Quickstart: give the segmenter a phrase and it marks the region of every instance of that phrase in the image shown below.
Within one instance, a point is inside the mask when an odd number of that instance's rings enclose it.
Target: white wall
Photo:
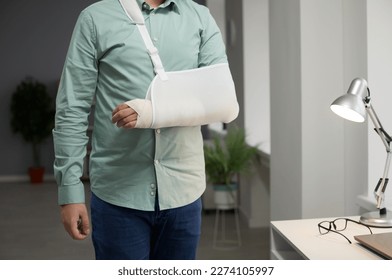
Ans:
[[[344,210],[344,185],[343,134],[342,127],[336,120],[328,107],[334,98],[343,92],[343,32],[342,23],[343,17],[341,0],[302,0],[300,5],[301,25],[301,62],[302,136],[302,193],[303,197],[302,212],[303,217],[342,215]]]
[[[244,123],[247,134],[247,140],[250,145],[257,145],[262,152],[263,164],[258,165],[249,177],[241,176],[242,185],[241,208],[243,214],[248,218],[249,226],[254,227],[268,226],[270,219],[270,166],[269,162],[270,158],[270,115],[269,60],[269,29],[268,0],[243,0],[243,37],[244,59]]]
[[[269,69],[270,65],[269,54],[269,29],[268,0],[243,0],[243,12],[244,66],[244,111],[245,127],[248,133],[247,141],[251,145],[258,145],[263,152],[270,154],[270,82]]]
[[[391,34],[392,26],[392,1],[388,0],[367,0],[367,9],[368,57],[368,84],[371,92],[372,104],[384,128],[388,133],[392,134],[392,89],[391,85],[392,73],[392,38]],[[368,149],[369,153],[368,186],[368,196],[370,200],[374,202],[373,191],[384,170],[386,155],[385,149],[378,135],[373,131],[374,125],[369,120],[369,144]],[[388,207],[392,209],[392,185],[390,184],[386,191],[386,203]]]
[[[254,117],[252,112],[261,100],[261,96],[251,94],[267,91],[267,84],[260,83],[267,74],[257,75],[259,73],[269,73],[257,69],[256,65],[263,60],[263,55],[268,49],[261,41],[270,39],[271,111],[271,213],[272,219],[299,218],[322,216],[355,215],[366,209],[374,207],[373,189],[384,168],[385,151],[371,124],[358,124],[346,121],[334,115],[329,109],[330,102],[345,92],[354,77],[366,77],[372,90],[373,104],[386,130],[392,127],[389,106],[392,97],[389,93],[388,78],[392,76],[392,38],[389,34],[392,26],[392,2],[387,0],[334,0],[330,1],[316,0],[279,0],[269,1],[269,20],[271,33],[269,38],[265,38],[265,18],[256,14],[264,15],[260,8],[267,4],[263,1],[243,0],[244,22],[244,84],[245,124],[249,125]],[[392,191],[387,190],[387,205],[392,203]],[[249,178],[251,184],[260,185],[258,178]],[[263,137],[263,129],[259,129],[259,136]]]
[[[358,196],[365,194],[367,189],[368,175],[366,171],[368,167],[368,155],[367,151],[368,143],[368,138],[367,123],[356,123],[344,120],[340,120],[343,122],[344,138],[344,166],[345,176],[344,180],[345,190],[345,215],[351,215],[360,213],[360,207],[358,204]],[[367,41],[366,0],[343,0],[343,53],[344,51],[343,64],[344,73],[343,79],[344,90],[341,94],[346,92],[352,80],[357,77],[367,78]]]

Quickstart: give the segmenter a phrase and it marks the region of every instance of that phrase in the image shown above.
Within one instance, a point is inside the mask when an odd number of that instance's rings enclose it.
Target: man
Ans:
[[[88,137],[86,133],[91,105],[95,102],[94,119],[90,165],[92,236],[97,259],[194,259],[200,234],[201,216],[201,196],[205,188],[203,144],[200,127],[173,127],[154,130],[134,128],[137,114],[123,102],[138,98],[144,98],[149,85],[155,74],[153,66],[137,27],[127,16],[118,0],[104,0],[91,5],[81,12],[75,27],[64,66],[56,103],[56,125],[53,131],[55,151],[55,174],[59,189],[62,221],[67,232],[76,240],[85,239],[90,232],[90,223],[85,201],[83,184],[80,180]],[[149,33],[160,56],[166,71],[174,71],[197,68],[227,61],[224,45],[218,27],[206,8],[189,0],[137,0],[142,11]]]

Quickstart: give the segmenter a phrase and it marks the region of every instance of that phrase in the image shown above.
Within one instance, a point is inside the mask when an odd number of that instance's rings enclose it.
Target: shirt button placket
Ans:
[[[159,141],[160,131],[161,133],[160,129],[157,129],[155,130],[156,134],[156,147],[159,147]],[[155,159],[154,162],[155,165],[158,165],[160,163],[158,159]]]
[[[158,47],[158,38],[155,33],[155,29],[154,27],[157,23],[154,17],[156,14],[156,10],[152,10],[150,14],[150,36],[153,43],[155,47]]]
[[[155,188],[156,190],[155,186],[156,185],[152,183],[150,186],[150,192],[151,196],[154,196],[155,194]]]
[[[160,130],[159,128],[155,130],[155,157],[154,162],[156,173],[158,186],[159,184],[159,178],[161,177],[160,175],[162,171],[161,160],[162,158],[160,138],[161,138],[161,128]],[[153,183],[150,186],[150,192],[151,196],[156,196],[157,194],[157,185]]]

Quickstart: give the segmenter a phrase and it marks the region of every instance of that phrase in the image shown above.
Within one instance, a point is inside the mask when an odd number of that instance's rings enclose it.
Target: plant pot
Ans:
[[[223,185],[213,185],[214,193],[214,201],[217,209],[221,209],[224,210],[229,209],[233,209],[237,207],[237,198],[238,186],[237,184],[233,184],[227,185],[221,184]]]
[[[44,167],[30,167],[29,170],[30,182],[34,184],[38,184],[43,182],[44,174],[45,170]]]

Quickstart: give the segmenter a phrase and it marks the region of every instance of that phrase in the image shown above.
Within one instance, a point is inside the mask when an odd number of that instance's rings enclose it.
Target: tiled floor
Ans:
[[[74,259],[78,260],[89,259],[94,259],[94,253],[90,237],[83,241],[74,241],[66,234],[60,221],[57,203],[57,188],[54,183],[46,183],[37,185],[10,183],[0,183],[0,259],[21,260],[65,260]],[[202,233],[197,258],[203,260],[221,259],[246,260],[269,259],[269,229],[265,228],[250,229],[240,220],[242,246],[231,249],[213,249],[213,233],[215,217],[215,212],[205,212],[203,216]],[[234,232],[229,228],[227,232],[228,236]],[[232,214],[227,213],[227,219],[231,218]],[[234,226],[229,221],[228,226]]]

